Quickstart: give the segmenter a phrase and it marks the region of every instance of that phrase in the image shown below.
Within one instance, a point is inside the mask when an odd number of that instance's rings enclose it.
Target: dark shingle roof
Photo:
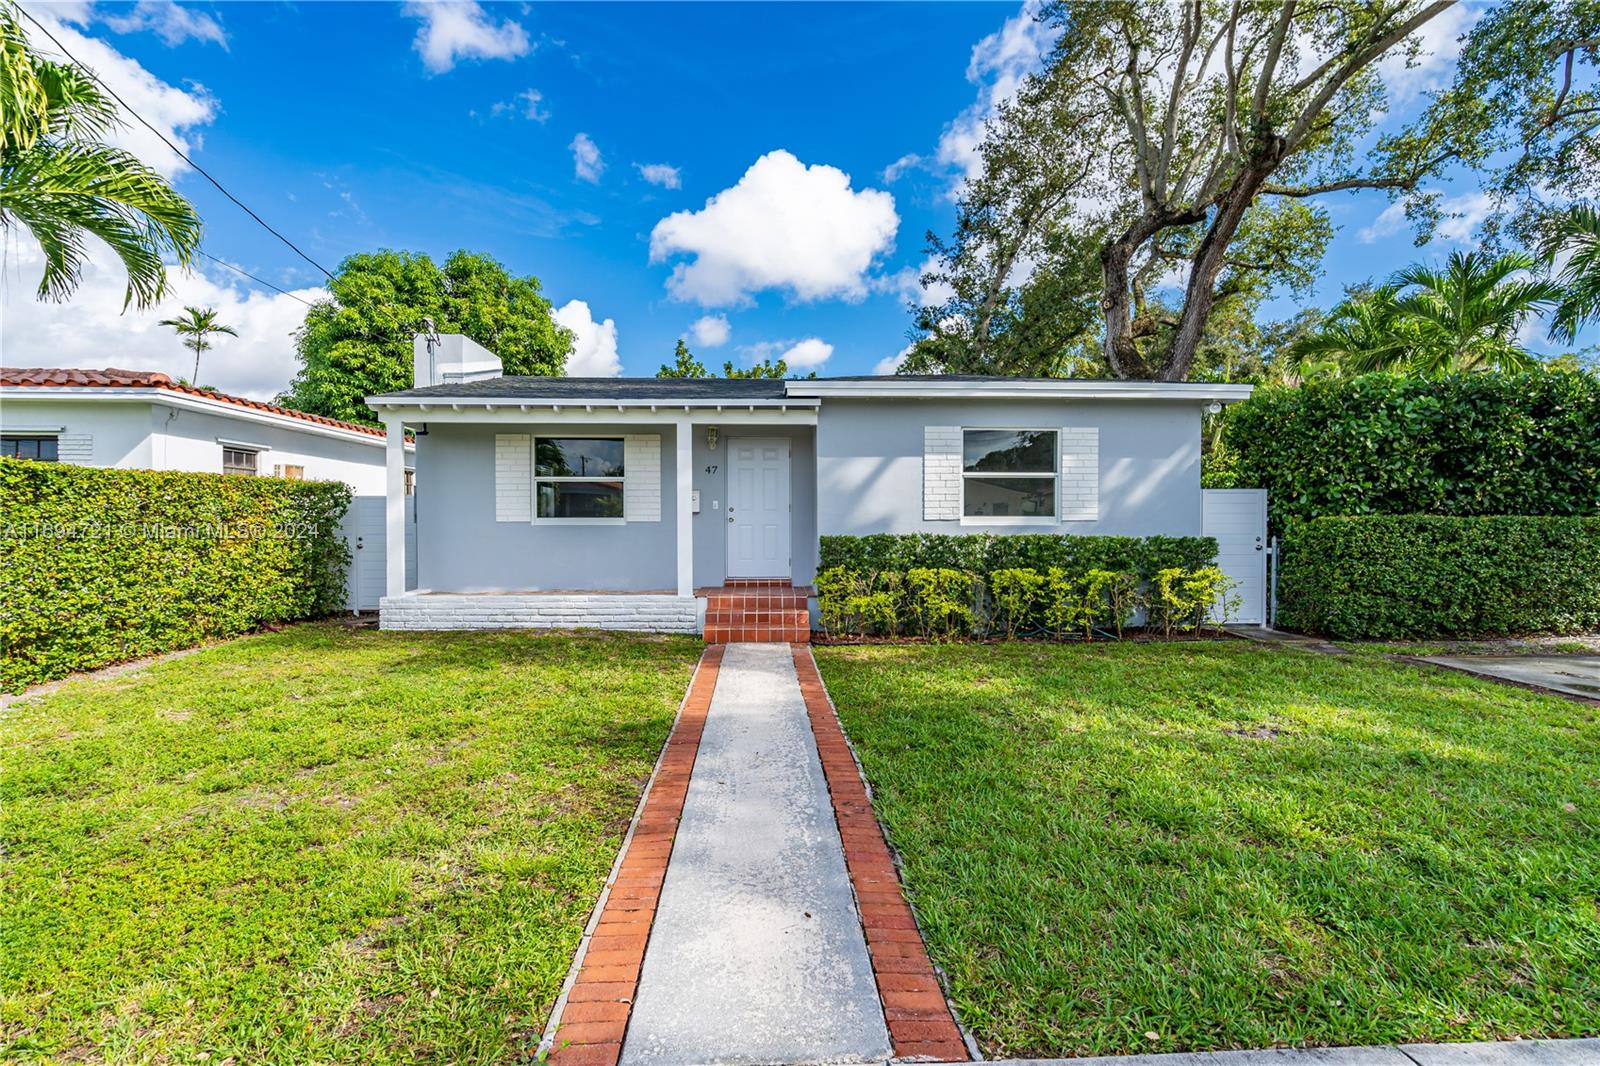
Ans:
[[[611,402],[665,400],[746,402],[760,400],[779,400],[785,397],[784,381],[771,379],[684,378],[598,378],[531,376],[504,376],[476,381],[417,388],[386,394],[392,398],[499,398]]]

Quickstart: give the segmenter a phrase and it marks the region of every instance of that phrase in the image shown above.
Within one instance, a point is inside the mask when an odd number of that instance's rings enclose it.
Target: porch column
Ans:
[[[399,414],[385,414],[383,418],[386,430],[386,542],[385,546],[386,574],[386,596],[400,597],[405,591],[406,557],[405,518],[405,481],[404,420]]]
[[[688,417],[678,420],[675,427],[676,455],[676,471],[675,484],[677,500],[676,513],[677,579],[677,595],[690,597],[693,593],[692,496],[692,459],[693,427]]]

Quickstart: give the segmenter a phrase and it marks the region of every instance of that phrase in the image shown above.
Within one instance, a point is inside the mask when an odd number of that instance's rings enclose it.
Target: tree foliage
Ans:
[[[1423,30],[1449,6],[1448,0],[1354,0],[1216,3],[1155,0],[1056,0],[1042,14],[1060,34],[1048,61],[992,119],[980,148],[981,172],[965,186],[952,239],[929,238],[935,264],[922,280],[939,297],[918,310],[906,369],[1034,375],[1093,374],[1171,380],[1214,375],[1203,352],[1218,347],[1217,317],[1247,318],[1275,289],[1308,292],[1333,229],[1321,204],[1331,194],[1362,189],[1388,190],[1425,231],[1439,216],[1439,198],[1422,184],[1454,161],[1483,170],[1496,198],[1512,216],[1541,195],[1583,193],[1600,181],[1594,68],[1600,41],[1600,0],[1522,0],[1493,9],[1469,33],[1457,79],[1410,126],[1372,139],[1390,104],[1379,65],[1388,58],[1415,59]]]
[[[212,334],[221,334],[237,337],[237,332],[231,327],[219,322],[217,312],[210,308],[203,309],[193,306],[186,306],[183,315],[161,320],[159,324],[173,329],[182,339],[183,345],[194,352],[195,362],[193,375],[189,380],[192,385],[199,386],[200,359],[203,352],[212,348],[208,337]]]
[[[656,378],[703,378],[711,376],[704,364],[695,358],[681,337],[676,343],[673,363],[661,365],[656,374]]]
[[[572,348],[572,333],[556,323],[537,276],[515,277],[493,257],[461,250],[451,255],[441,267],[425,254],[390,250],[347,257],[330,283],[332,297],[313,306],[296,338],[300,370],[278,402],[296,409],[349,421],[376,424],[374,413],[364,404],[364,396],[411,387],[413,376],[413,336],[429,318],[439,332],[464,334],[499,357],[507,375],[560,375]]]
[[[87,70],[41,57],[32,47],[10,3],[0,2],[0,232],[8,235],[16,228],[26,229],[43,251],[44,269],[38,288],[39,299],[65,300],[78,288],[91,240],[103,242],[121,260],[128,278],[124,304],[146,309],[159,301],[166,287],[165,256],[173,256],[181,267],[190,266],[200,242],[201,222],[193,207],[158,174],[127,152],[104,144],[103,138],[122,123],[115,106]]]
[[[1541,250],[1561,292],[1561,299],[1550,326],[1550,338],[1568,344],[1575,342],[1579,330],[1587,323],[1600,322],[1600,210],[1591,204],[1579,204],[1548,218]]]

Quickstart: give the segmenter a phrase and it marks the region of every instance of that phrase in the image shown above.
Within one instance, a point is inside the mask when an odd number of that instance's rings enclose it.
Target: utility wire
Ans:
[[[77,59],[57,38],[24,7],[17,5],[17,10],[47,37],[71,61],[82,69],[126,111],[170,148],[177,155],[204,177],[226,197],[303,259],[333,281],[334,275],[267,222],[230,192],[214,177],[196,163],[164,134],[130,107],[125,101],[90,68]]]
[[[199,254],[214,262],[278,293],[298,301],[308,307],[314,307],[315,305],[294,293],[289,292],[242,269],[234,264],[210,254],[202,249],[198,249]]]

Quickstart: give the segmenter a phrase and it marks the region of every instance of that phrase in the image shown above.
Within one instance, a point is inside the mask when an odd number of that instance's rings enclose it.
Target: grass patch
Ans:
[[[401,634],[310,625],[234,642],[116,679],[75,683],[0,715],[0,826],[6,915],[0,926],[0,1056],[146,1061],[331,1062],[497,1062],[532,1048],[691,674],[700,643],[680,638],[506,634]]]
[[[815,654],[874,790],[935,960],[949,972],[958,1010],[992,1056],[1039,1056],[1600,1034],[1600,709],[1433,670],[1225,642],[1164,645],[824,647]]]

